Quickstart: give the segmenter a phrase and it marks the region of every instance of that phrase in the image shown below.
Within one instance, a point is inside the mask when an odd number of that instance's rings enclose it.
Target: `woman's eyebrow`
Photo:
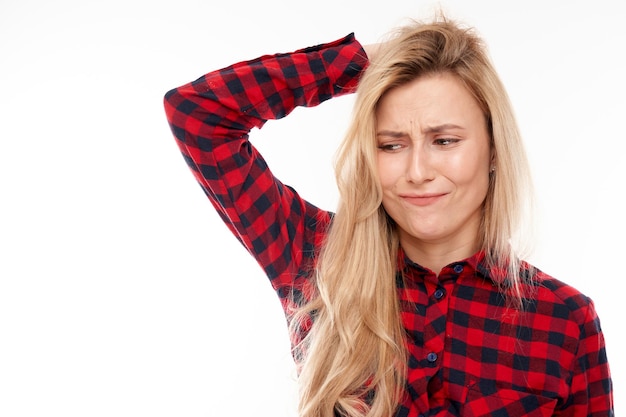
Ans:
[[[463,127],[452,123],[444,123],[444,124],[432,126],[429,126],[423,129],[423,133],[431,134],[434,133],[438,133],[449,130],[463,130]],[[408,133],[401,131],[397,131],[384,129],[376,132],[376,136],[384,136],[394,138],[398,138],[403,137],[408,135]]]
[[[400,131],[385,130],[381,130],[381,131],[376,132],[376,137],[383,136],[394,138],[398,138],[402,137],[407,136],[407,133]]]
[[[439,125],[426,127],[424,130],[424,133],[437,133],[448,130],[461,129],[462,131],[463,127],[460,126],[455,124],[449,123]]]

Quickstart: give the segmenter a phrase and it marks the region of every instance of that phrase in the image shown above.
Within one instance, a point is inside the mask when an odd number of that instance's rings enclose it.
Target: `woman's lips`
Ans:
[[[403,200],[412,205],[419,206],[426,206],[431,205],[437,202],[443,198],[447,193],[439,193],[437,194],[410,195],[402,195],[400,196]]]

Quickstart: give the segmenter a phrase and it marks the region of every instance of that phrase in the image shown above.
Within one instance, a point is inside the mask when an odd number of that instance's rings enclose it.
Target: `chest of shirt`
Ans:
[[[474,398],[496,398],[499,403],[502,395],[508,398],[521,396],[520,402],[529,401],[537,404],[538,413],[553,409],[559,399],[566,398],[568,391],[567,381],[574,358],[578,328],[560,328],[550,315],[533,304],[526,312],[509,307],[500,290],[489,280],[478,275],[466,265],[458,264],[447,275],[436,278],[425,272],[413,271],[398,277],[398,291],[403,324],[406,331],[408,356],[407,390],[407,404],[414,410],[465,410]]]

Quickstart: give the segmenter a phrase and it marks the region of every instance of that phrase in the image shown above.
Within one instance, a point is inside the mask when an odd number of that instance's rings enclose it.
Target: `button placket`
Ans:
[[[445,291],[442,289],[440,288],[436,290],[433,295],[436,300],[441,300],[445,295]]]
[[[437,361],[438,357],[438,356],[435,352],[432,352],[428,353],[426,359],[429,361],[427,362],[433,363]]]

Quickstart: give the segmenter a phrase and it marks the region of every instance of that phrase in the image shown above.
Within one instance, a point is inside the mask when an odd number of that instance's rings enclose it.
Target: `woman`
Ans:
[[[294,357],[299,370],[300,416],[553,416],[605,416],[613,414],[612,385],[600,323],[590,298],[521,260],[518,244],[511,243],[527,225],[523,221],[530,197],[530,177],[524,151],[509,100],[479,38],[469,29],[444,19],[402,27],[383,44],[362,46],[353,35],[322,45],[234,64],[166,93],[165,108],[172,131],[191,170],[228,227],[262,266],[279,296],[290,324]],[[357,92],[352,122],[339,152],[336,169],[340,198],[336,213],[322,211],[275,178],[248,138],[249,132],[269,120],[285,117],[297,106],[315,106],[329,98]]]

